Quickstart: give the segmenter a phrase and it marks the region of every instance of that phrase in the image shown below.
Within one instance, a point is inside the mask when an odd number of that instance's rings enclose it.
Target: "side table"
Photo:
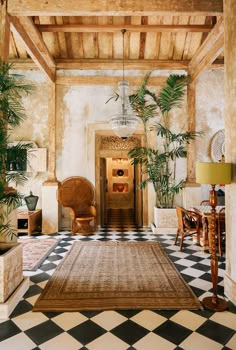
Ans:
[[[18,233],[20,232],[24,232],[28,234],[29,236],[35,231],[41,231],[42,223],[42,210],[38,209],[34,211],[30,211],[24,210],[19,209],[17,212],[17,229]]]

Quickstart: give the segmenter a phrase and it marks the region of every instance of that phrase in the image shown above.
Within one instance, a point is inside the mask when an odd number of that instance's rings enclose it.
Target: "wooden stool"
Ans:
[[[82,215],[81,215],[75,219],[77,224],[77,227],[76,232],[72,232],[75,233],[77,232],[83,234],[88,234],[94,232],[94,228],[91,227],[90,224],[91,221],[94,220],[94,216]]]

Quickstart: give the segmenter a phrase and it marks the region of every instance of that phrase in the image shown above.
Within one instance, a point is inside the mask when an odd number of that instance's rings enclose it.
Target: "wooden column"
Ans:
[[[226,186],[226,265],[226,271],[224,285],[226,294],[232,302],[236,304],[236,237],[235,233],[236,221],[236,207],[235,203],[236,193],[236,117],[235,119],[236,111],[236,31],[236,4],[235,0],[228,0],[224,2],[224,19],[225,47],[224,51],[225,59],[225,117],[224,115],[225,123],[225,158],[226,162],[231,162],[233,165],[233,179],[231,184]]]
[[[57,182],[56,175],[56,84],[53,82],[49,82],[49,89],[48,110],[48,125],[49,133],[48,160],[48,178],[46,182]]]
[[[201,197],[201,188],[199,184],[196,184],[196,141],[192,140],[190,144],[187,145],[187,179],[186,184],[182,192],[182,204],[185,208],[189,208],[196,204],[201,202],[202,198]],[[188,127],[188,131],[196,131],[196,81],[189,83],[187,90],[187,105]]]
[[[10,25],[9,18],[7,14],[6,5],[7,7],[7,2],[6,0],[2,0],[0,6],[0,63],[3,62],[8,62],[9,56],[9,51],[10,33]]]
[[[196,130],[195,116],[196,112],[196,84],[197,83],[193,82],[188,85],[187,92],[187,104],[188,126],[188,131],[192,132]],[[187,146],[187,182],[190,183],[195,183],[196,175],[195,176],[196,158],[196,149],[195,142],[194,140],[189,144]]]
[[[42,194],[42,231],[44,234],[48,234],[57,232],[59,227],[59,205],[57,200],[57,196],[58,182],[56,176],[56,83],[49,81],[49,88],[48,111],[48,172],[48,176],[47,180],[43,183]]]

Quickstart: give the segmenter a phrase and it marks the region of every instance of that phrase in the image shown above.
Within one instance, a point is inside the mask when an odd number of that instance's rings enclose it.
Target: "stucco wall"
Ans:
[[[109,128],[109,117],[118,111],[118,105],[113,102],[105,103],[117,88],[113,87],[93,85],[68,86],[58,85],[56,106],[57,110],[56,124],[57,136],[57,155],[56,170],[58,181],[62,180],[69,176],[79,175],[86,177],[94,183],[95,173],[95,160],[94,141],[91,137],[94,125]],[[197,160],[206,161],[210,160],[210,144],[212,136],[219,130],[224,128],[223,117],[224,100],[223,89],[223,71],[210,71],[203,74],[200,79],[197,88],[196,130],[205,132],[203,136],[196,141]],[[47,122],[48,108],[48,91],[47,82],[41,72],[23,71],[25,78],[36,85],[36,90],[34,94],[24,98],[24,105],[26,109],[27,119],[14,133],[12,139],[17,140],[32,140],[40,147],[48,147],[48,126]],[[24,187],[20,189],[26,196],[31,190],[40,197],[38,207],[41,208],[41,186],[47,177],[46,173],[38,173],[33,177],[29,177],[29,180]],[[183,109],[174,111],[170,120],[175,126],[177,132],[187,127],[186,104],[185,100]],[[149,223],[153,221],[153,207],[155,200],[151,186],[149,192]],[[186,177],[186,162],[182,160],[177,169],[181,178]],[[203,198],[208,195],[208,188],[203,188]],[[163,75],[167,72],[155,72],[155,75]]]
[[[43,74],[36,71],[19,71],[16,73],[22,74],[25,78],[26,81],[35,86],[35,90],[32,94],[28,95],[23,98],[23,105],[25,109],[26,118],[24,122],[11,133],[11,141],[33,141],[41,148],[48,148],[48,127],[47,123],[48,117],[48,84]],[[28,180],[23,187],[18,187],[19,192],[25,195],[28,195],[30,191],[39,197],[37,208],[41,208],[41,188],[43,183],[47,177],[47,172],[41,172],[37,173],[27,173]]]
[[[211,156],[211,144],[212,138],[218,130],[224,129],[224,73],[222,69],[217,71],[207,71],[202,74],[197,85],[196,94],[196,129],[203,132],[202,137],[197,140],[196,147],[196,160],[198,161],[205,162],[212,161]],[[202,199],[208,199],[210,186],[206,185],[201,185],[202,193]],[[216,190],[221,187],[216,186]]]

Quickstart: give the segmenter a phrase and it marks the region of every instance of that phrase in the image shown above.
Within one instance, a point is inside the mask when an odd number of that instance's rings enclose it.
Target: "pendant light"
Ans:
[[[112,128],[116,135],[124,140],[131,136],[134,132],[137,127],[139,119],[134,113],[130,105],[128,91],[129,93],[129,84],[127,80],[125,80],[124,73],[124,36],[126,32],[126,28],[121,30],[123,41],[123,80],[118,83],[118,87],[119,89],[118,93],[119,97],[118,101],[121,105],[120,106],[121,112],[116,114],[111,117],[111,122]]]

